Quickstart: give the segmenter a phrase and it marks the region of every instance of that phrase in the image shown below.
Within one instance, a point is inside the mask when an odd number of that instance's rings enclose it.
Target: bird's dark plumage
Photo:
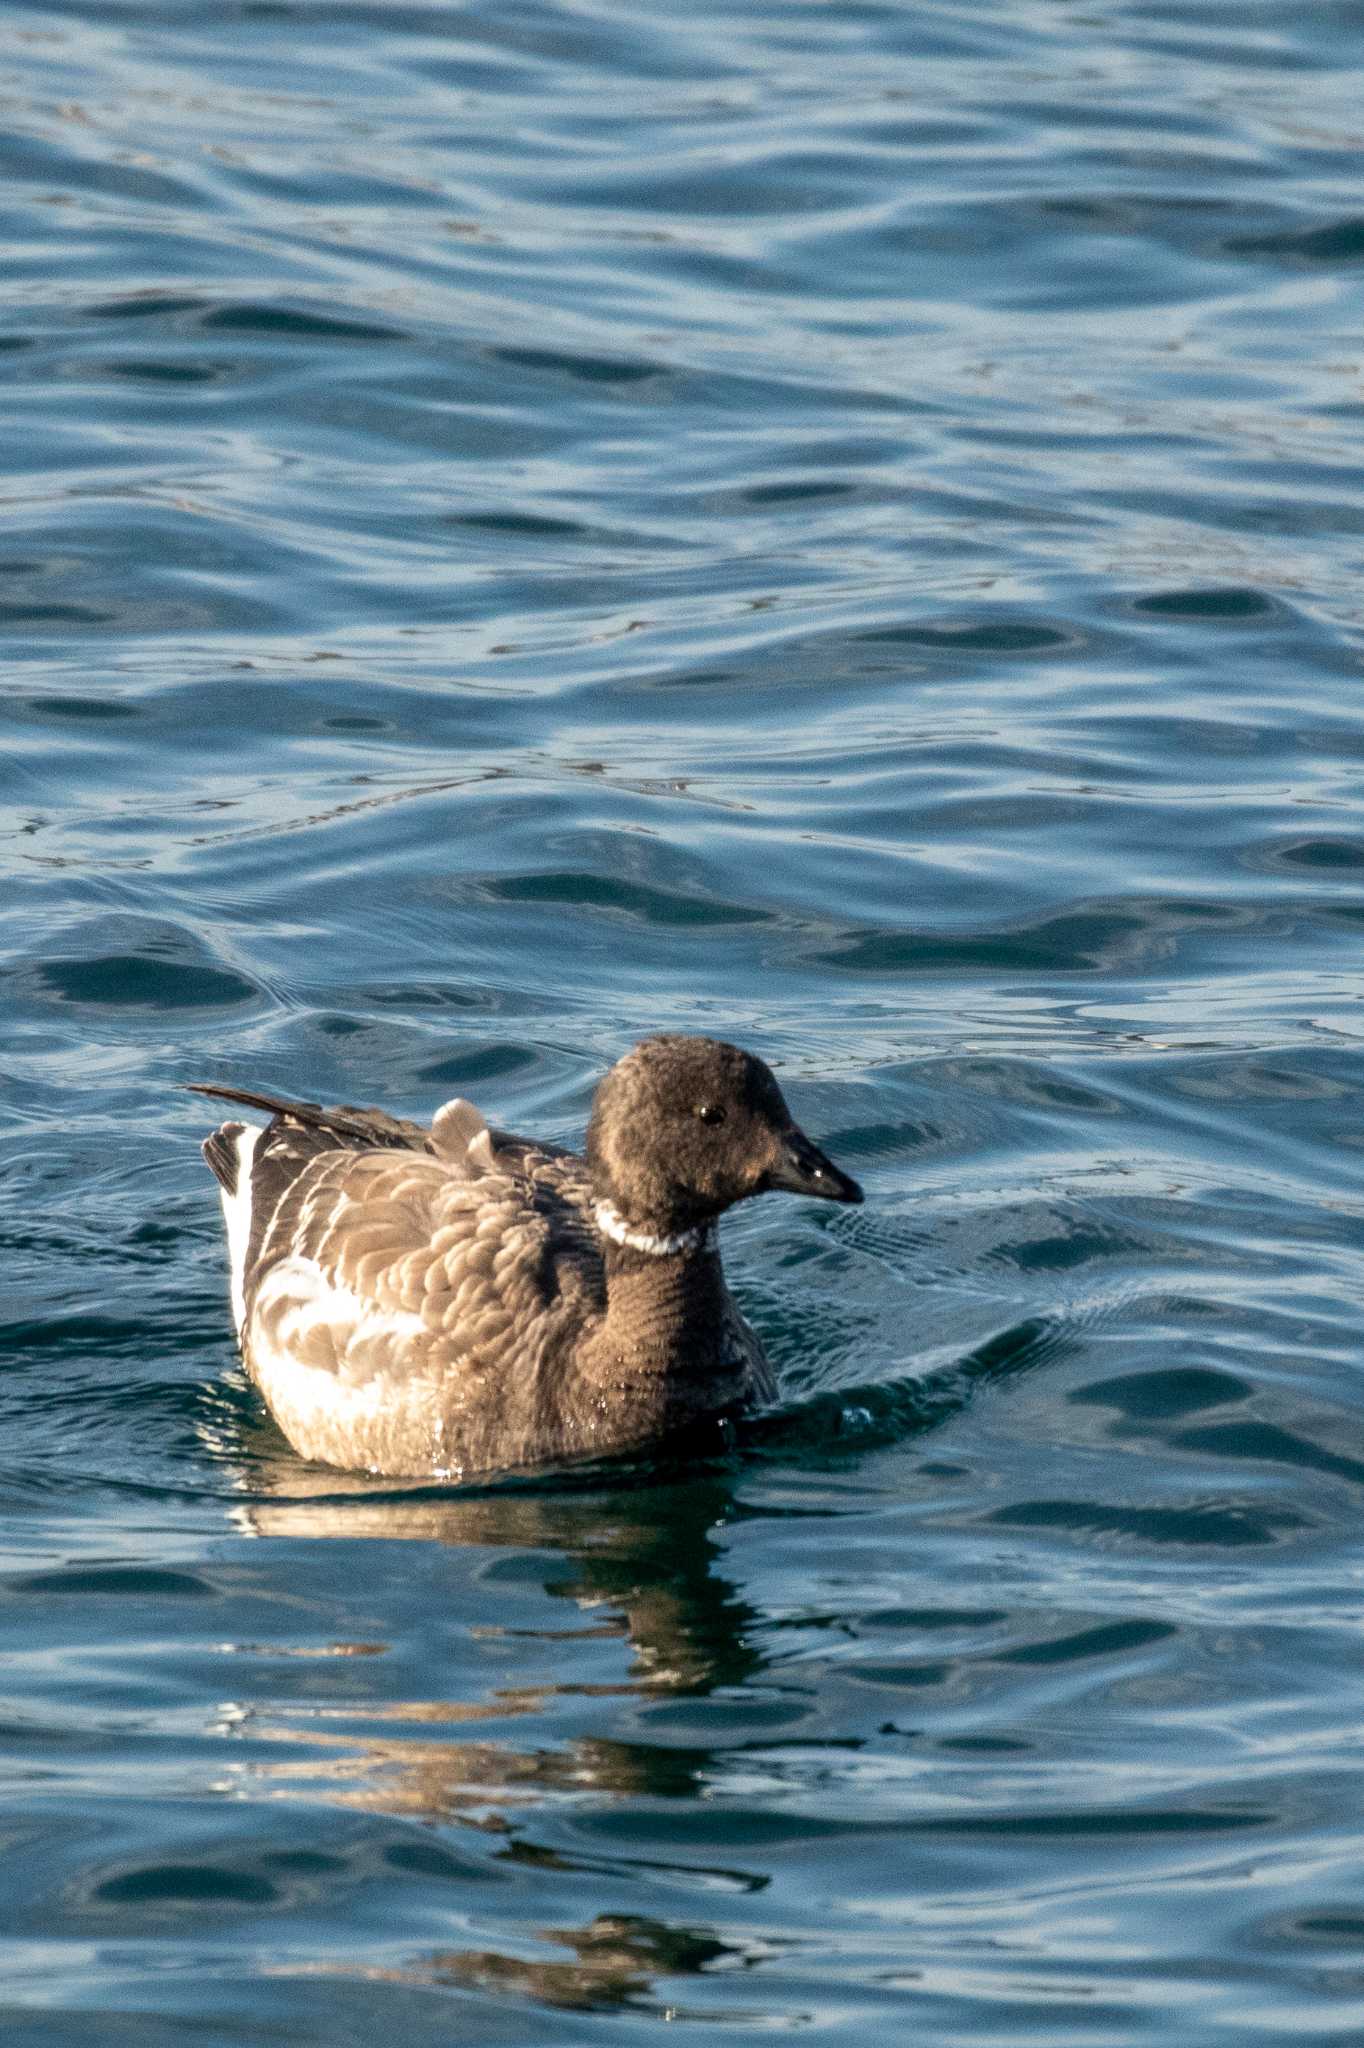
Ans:
[[[437,1112],[430,1129],[375,1109],[334,1108],[208,1084],[197,1091],[266,1113],[266,1126],[228,1121],[204,1142],[205,1159],[221,1185],[242,1354],[285,1433],[305,1457],[393,1474],[460,1476],[630,1448],[683,1423],[774,1395],[770,1367],[724,1283],[713,1222],[732,1203],[774,1187],[854,1203],[862,1193],[795,1125],[769,1069],[752,1055],[718,1041],[674,1036],[645,1040],[604,1077],[594,1102],[585,1157],[489,1128],[471,1104],[456,1099]]]

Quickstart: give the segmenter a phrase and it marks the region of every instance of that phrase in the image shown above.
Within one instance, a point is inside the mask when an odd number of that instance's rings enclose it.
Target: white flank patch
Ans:
[[[423,1372],[404,1364],[403,1346],[430,1335],[418,1314],[365,1301],[306,1256],[295,1254],[269,1269],[255,1295],[249,1339],[251,1369],[286,1435],[305,1456],[320,1456],[331,1461],[364,1463],[345,1446],[351,1441],[360,1445],[411,1409],[415,1419],[430,1429],[434,1390]],[[340,1369],[306,1362],[296,1352],[322,1325],[328,1329]]]
[[[289,1352],[293,1344],[304,1342],[320,1324],[330,1328],[337,1354],[369,1340],[387,1338],[398,1344],[428,1334],[420,1315],[406,1309],[387,1309],[359,1297],[347,1285],[326,1273],[312,1258],[296,1254],[274,1265],[264,1277],[253,1302],[253,1322],[266,1310],[284,1309],[277,1328],[278,1344],[270,1347],[276,1363],[290,1363]]]
[[[232,1140],[237,1168],[235,1193],[230,1193],[220,1185],[220,1197],[225,1223],[230,1266],[232,1307],[239,1340],[243,1332],[245,1320],[244,1286],[246,1257],[250,1238],[251,1214],[251,1177],[254,1148],[265,1127],[247,1123]]]

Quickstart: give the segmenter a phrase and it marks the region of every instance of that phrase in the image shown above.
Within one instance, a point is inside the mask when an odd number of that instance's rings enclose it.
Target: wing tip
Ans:
[[[490,1135],[486,1121],[474,1105],[463,1098],[455,1097],[443,1104],[432,1117],[431,1144],[437,1156],[475,1176],[492,1169],[493,1161]]]
[[[235,1196],[238,1189],[240,1161],[238,1147],[239,1140],[248,1127],[242,1122],[229,1121],[220,1126],[202,1142],[201,1149],[204,1159],[227,1196]]]

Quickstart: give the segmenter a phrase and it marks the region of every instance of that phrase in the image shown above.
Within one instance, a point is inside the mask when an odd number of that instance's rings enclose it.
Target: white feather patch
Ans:
[[[252,1200],[251,1179],[254,1148],[263,1132],[264,1126],[246,1123],[232,1139],[236,1163],[236,1185],[233,1193],[220,1186],[220,1197],[225,1223],[230,1269],[231,1298],[236,1329],[240,1339],[245,1325],[245,1263],[250,1240]]]
[[[264,1334],[258,1328],[264,1315],[281,1311],[271,1349],[278,1362],[289,1362],[290,1347],[304,1342],[322,1325],[330,1332],[338,1358],[376,1339],[392,1347],[428,1334],[421,1316],[411,1310],[386,1308],[364,1300],[343,1282],[325,1272],[315,1261],[297,1253],[275,1264],[266,1274],[256,1294],[252,1310],[253,1344]]]
[[[486,1121],[473,1105],[463,1098],[455,1097],[441,1106],[432,1119],[432,1136],[439,1154],[470,1169],[476,1175],[492,1165],[491,1145]]]
[[[609,1201],[603,1200],[596,1205],[594,1212],[595,1221],[602,1234],[616,1243],[651,1256],[664,1257],[697,1250],[709,1241],[712,1248],[715,1240],[714,1225],[702,1225],[667,1235],[654,1234],[631,1227]]]
[[[255,1293],[248,1336],[251,1369],[282,1429],[303,1455],[362,1465],[365,1458],[352,1448],[377,1439],[390,1427],[427,1433],[433,1470],[440,1460],[437,1392],[414,1340],[431,1337],[417,1313],[368,1303],[306,1256],[296,1254],[271,1267]],[[336,1364],[310,1362],[297,1353],[325,1327]]]

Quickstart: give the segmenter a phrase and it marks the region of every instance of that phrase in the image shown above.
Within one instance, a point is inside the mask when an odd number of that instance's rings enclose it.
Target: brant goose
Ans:
[[[236,1324],[244,1361],[285,1435],[304,1458],[396,1476],[453,1478],[635,1448],[680,1425],[775,1397],[771,1367],[725,1285],[714,1220],[736,1202],[774,1188],[854,1204],[863,1193],[795,1124],[769,1067],[738,1047],[706,1038],[671,1035],[645,1039],[605,1075],[594,1096],[584,1157],[489,1127],[473,1105],[456,1098],[437,1111],[430,1130],[375,1109],[332,1108],[208,1084],[195,1091],[268,1112],[268,1125],[227,1121],[202,1146],[222,1193]]]

